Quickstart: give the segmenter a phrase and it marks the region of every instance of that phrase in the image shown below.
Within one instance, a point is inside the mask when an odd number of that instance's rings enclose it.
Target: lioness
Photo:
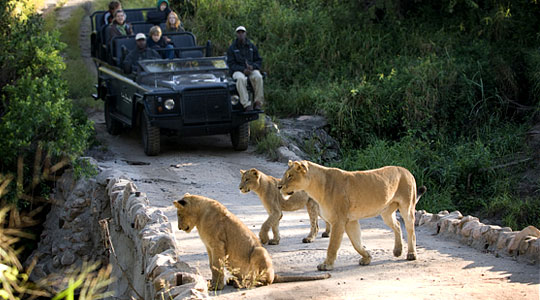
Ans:
[[[318,224],[319,208],[318,204],[305,193],[301,192],[296,193],[286,200],[281,195],[277,186],[279,179],[266,174],[254,168],[247,171],[240,170],[242,176],[239,188],[242,193],[248,193],[252,191],[258,195],[264,207],[269,215],[268,219],[264,222],[259,233],[260,243],[274,245],[278,245],[280,240],[279,227],[279,222],[283,216],[282,211],[296,211],[306,206],[309,215],[311,228],[310,232],[307,237],[303,238],[302,242],[307,243],[311,243],[315,238],[318,232],[319,228]],[[321,235],[328,238],[331,226],[326,222],[326,231]],[[273,239],[269,239],[268,233],[271,227],[273,234]]]
[[[280,282],[315,280],[330,278],[330,274],[325,274],[313,276],[282,276],[275,274],[270,256],[265,248],[264,249],[254,233],[249,230],[240,220],[218,201],[201,196],[186,193],[181,200],[173,202],[177,209],[178,223],[178,228],[189,233],[196,226],[201,239],[206,246],[212,275],[211,288],[221,290],[224,286],[224,266],[228,269],[239,283],[256,281],[254,285],[267,285]]]
[[[390,166],[372,170],[350,172],[335,168],[329,168],[307,161],[289,161],[288,168],[277,186],[283,195],[289,196],[298,191],[303,190],[319,204],[322,217],[331,224],[331,233],[325,261],[317,266],[318,270],[332,270],[335,259],[345,230],[355,249],[362,257],[359,265],[368,265],[371,261],[371,256],[361,243],[361,234],[358,220],[381,215],[384,221],[394,232],[395,237],[394,256],[399,257],[402,252],[402,237],[400,225],[396,218],[395,211],[399,208],[406,227],[408,239],[408,260],[415,260],[417,255],[416,248],[416,240],[414,228],[415,216],[415,205],[423,193],[427,190],[425,186],[420,187],[417,194],[416,183],[414,177],[406,168]]]

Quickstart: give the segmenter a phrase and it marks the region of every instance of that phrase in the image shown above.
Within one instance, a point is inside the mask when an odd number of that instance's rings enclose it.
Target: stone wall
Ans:
[[[512,257],[517,260],[531,264],[540,264],[540,230],[533,226],[529,226],[520,231],[514,231],[509,227],[503,227],[492,225],[487,225],[480,222],[478,218],[471,216],[463,216],[458,210],[451,213],[444,211],[434,214],[422,210],[416,212],[416,225],[430,227],[436,234],[460,241],[462,243],[482,251],[486,251],[491,252],[498,256],[503,256]]]
[[[84,262],[100,261],[104,263],[110,263],[113,267],[112,275],[116,280],[108,288],[115,293],[113,299],[199,299],[208,297],[206,281],[179,258],[175,240],[170,223],[162,211],[149,209],[147,196],[138,190],[134,183],[112,170],[101,170],[96,178],[74,180],[72,172],[68,170],[60,179],[55,192],[52,196],[53,204],[47,218],[38,248],[29,259],[37,258],[38,262],[32,273],[32,280],[40,279],[52,274],[64,274],[67,269],[82,266]],[[93,159],[89,160],[97,167],[97,163]]]
[[[170,299],[203,298],[207,297],[207,286],[206,281],[186,264],[180,261],[172,229],[167,217],[159,210],[150,213],[149,204],[145,194],[138,191],[134,183],[122,177],[109,177],[106,190],[110,203],[111,215],[109,230],[114,250],[110,256],[110,262],[115,266],[113,276],[121,279],[116,282],[114,290],[120,295],[125,295],[127,300],[130,296],[148,299]]]

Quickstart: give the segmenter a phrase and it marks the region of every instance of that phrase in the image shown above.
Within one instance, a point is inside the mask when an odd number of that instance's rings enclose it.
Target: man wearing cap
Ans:
[[[144,33],[139,33],[135,36],[137,49],[131,50],[124,60],[123,63],[124,73],[131,73],[137,66],[137,61],[147,59],[162,59],[158,52],[153,49],[147,48],[146,37]]]
[[[236,40],[232,43],[227,52],[227,63],[231,74],[236,81],[236,87],[240,98],[240,102],[243,106],[245,110],[261,110],[264,98],[263,89],[263,78],[259,70],[261,69],[262,59],[259,55],[257,47],[246,38],[246,29],[243,25],[236,28]],[[250,102],[247,89],[247,81],[248,77],[251,82],[254,89],[254,102],[252,106]]]

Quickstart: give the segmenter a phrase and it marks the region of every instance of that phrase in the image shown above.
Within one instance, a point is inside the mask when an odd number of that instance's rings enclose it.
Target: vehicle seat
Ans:
[[[176,56],[179,58],[188,58],[186,57],[196,58],[203,57],[203,51],[204,47],[197,47],[196,43],[195,38],[192,33],[186,32],[181,33],[167,34],[171,41],[174,45]]]
[[[150,28],[154,26],[153,24],[144,22],[135,22],[137,23],[132,23],[133,32],[136,36],[137,33],[143,33],[147,35],[149,34]]]
[[[120,36],[113,38],[112,42],[113,46],[113,60],[117,67],[121,67],[122,63],[126,56],[128,52],[136,48],[136,44],[134,36]]]
[[[144,18],[142,10],[125,10],[126,16],[126,22],[132,23],[133,22],[144,22]]]

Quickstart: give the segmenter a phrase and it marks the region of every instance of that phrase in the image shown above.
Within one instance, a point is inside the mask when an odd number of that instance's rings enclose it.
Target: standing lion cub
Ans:
[[[407,232],[408,247],[407,260],[415,260],[417,256],[414,224],[415,220],[415,206],[421,196],[427,189],[423,186],[417,190],[414,176],[406,168],[390,166],[372,170],[350,172],[335,168],[329,168],[307,161],[289,161],[288,168],[279,183],[278,187],[283,195],[288,196],[302,190],[319,203],[322,217],[331,224],[331,231],[330,240],[325,261],[316,268],[320,270],[332,270],[344,232],[346,232],[355,249],[362,257],[359,264],[366,265],[371,262],[371,256],[361,243],[360,225],[357,220],[381,215],[384,221],[394,232],[395,237],[394,254],[398,258],[402,252],[402,235],[400,225],[396,218],[395,212],[398,208],[404,221]]]
[[[309,215],[311,228],[310,232],[307,237],[303,238],[303,243],[311,243],[315,238],[318,233],[319,228],[318,224],[319,210],[318,204],[305,193],[301,192],[296,193],[286,200],[281,195],[278,188],[278,183],[279,179],[265,174],[257,169],[253,168],[247,171],[240,170],[242,176],[239,188],[242,193],[248,193],[252,191],[258,195],[264,207],[269,215],[268,219],[264,222],[259,233],[260,243],[274,245],[278,245],[280,240],[279,227],[279,223],[283,215],[281,211],[296,211],[306,206]],[[321,235],[324,237],[329,237],[330,226],[326,221],[326,231]],[[271,227],[273,233],[273,239],[269,239],[268,233]]]
[[[249,230],[240,220],[218,201],[201,196],[186,193],[181,200],[173,202],[177,209],[178,223],[178,228],[189,233],[196,226],[200,237],[207,249],[212,276],[211,284],[213,289],[221,290],[224,286],[224,272],[225,266],[240,285],[246,282],[256,286],[282,282],[316,280],[329,278],[331,274],[326,274],[311,276],[282,276],[275,274],[270,256],[266,249],[261,244],[254,233]]]

